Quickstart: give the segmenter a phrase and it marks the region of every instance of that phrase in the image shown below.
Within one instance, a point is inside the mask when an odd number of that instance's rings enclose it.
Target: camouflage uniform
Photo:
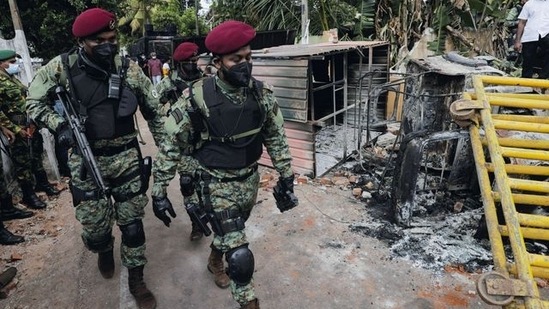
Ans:
[[[0,197],[2,197],[6,196],[10,194],[6,180],[4,176],[3,164],[0,164]],[[1,213],[0,211],[0,215],[1,217]],[[0,158],[1,160],[1,156]]]
[[[161,105],[160,114],[168,116],[171,111],[171,108],[182,95],[182,88],[186,89],[190,85],[195,81],[186,81],[181,78],[177,70],[173,70],[170,75],[162,80],[159,84],[155,86],[156,95],[159,97],[160,107]],[[203,235],[203,233],[190,217],[192,224],[192,229],[190,237],[191,241],[199,240]],[[188,163],[189,157],[185,156],[181,156],[181,161],[177,170],[181,178],[186,172],[184,168]],[[196,200],[196,198],[183,196],[183,204]]]
[[[25,102],[25,96],[28,89],[15,77],[10,75],[2,70],[0,70],[0,125],[12,131],[16,137],[14,143],[10,146],[11,158],[13,162],[15,177],[20,184],[28,184],[32,185],[34,181],[33,173],[43,173],[44,169],[42,164],[43,144],[41,133],[35,132],[32,139],[25,139],[19,135],[21,130],[27,129],[27,116]]]
[[[95,154],[99,169],[108,187],[112,188],[112,195],[115,201],[113,205],[101,198],[76,201],[73,190],[73,199],[76,209],[76,217],[83,226],[82,238],[88,249],[94,252],[101,252],[112,250],[113,243],[112,236],[112,229],[115,219],[121,229],[131,223],[140,222],[144,216],[144,209],[148,202],[145,192],[139,192],[142,186],[148,184],[147,179],[144,184],[141,178],[141,153],[137,145],[115,153]],[[51,104],[48,100],[48,95],[59,83],[64,84],[59,76],[63,74],[64,70],[61,57],[57,56],[39,70],[29,88],[29,95],[26,100],[29,113],[32,117],[44,123],[53,130],[59,127],[66,120],[53,110]],[[153,95],[153,86],[137,64],[130,62],[124,84],[139,98],[139,108],[146,117],[151,132],[157,143],[162,134],[162,122],[157,112],[158,108],[158,101]],[[90,177],[82,178],[82,157],[73,151],[69,160],[69,165],[73,177],[71,181],[71,190],[77,188],[86,192],[91,192],[97,188]],[[122,264],[130,269],[146,264],[144,236],[143,243],[135,246],[129,246],[125,241],[123,232],[121,247]],[[90,145],[93,151],[111,148],[119,149],[136,141],[137,131],[129,134],[110,139],[90,140]],[[120,66],[120,59],[117,55],[117,66]]]
[[[161,148],[153,167],[154,183],[152,190],[152,196],[166,196],[166,188],[171,180],[180,161],[181,155],[190,154],[190,159],[185,161],[182,170],[193,171],[196,176],[204,172],[212,176],[209,186],[211,202],[215,213],[233,210],[240,211],[244,220],[248,219],[256,200],[259,186],[259,176],[256,163],[242,169],[231,170],[227,169],[210,169],[203,166],[196,159],[192,158],[194,146],[189,143],[189,137],[194,131],[188,114],[184,111],[190,103],[185,95],[171,108],[182,112],[179,119],[172,112],[165,123],[167,137]],[[275,98],[271,90],[264,86],[263,94],[260,104],[265,107],[266,117],[260,132],[263,137],[263,144],[266,148],[276,169],[282,177],[289,177],[294,175],[291,169],[291,157],[283,125],[283,118]],[[232,249],[248,244],[245,229],[227,232],[224,236],[214,235],[212,247],[225,253]],[[231,278],[230,287],[234,298],[238,303],[243,304],[255,299],[253,284],[253,280],[245,285],[237,285]],[[241,105],[244,101],[244,88],[234,88],[215,76],[215,83],[219,90],[234,103]],[[205,181],[199,177],[195,177],[195,187],[198,193],[204,196]],[[231,178],[240,180],[232,181],[220,181]],[[195,194],[192,198],[197,199]]]

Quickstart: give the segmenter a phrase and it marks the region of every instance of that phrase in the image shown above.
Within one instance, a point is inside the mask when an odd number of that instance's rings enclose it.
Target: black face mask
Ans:
[[[118,51],[118,45],[110,43],[105,43],[97,45],[92,48],[93,58],[99,66],[106,68],[110,68],[114,63],[114,57]]]
[[[198,68],[197,63],[193,62],[188,62],[186,63],[182,63],[179,65],[180,71],[180,75],[184,80],[191,81],[198,79],[202,76],[202,71]]]
[[[250,82],[252,75],[251,76],[252,68],[252,62],[243,62],[233,66],[229,69],[226,69],[223,65],[222,68],[223,75],[227,82],[236,87],[249,87]]]

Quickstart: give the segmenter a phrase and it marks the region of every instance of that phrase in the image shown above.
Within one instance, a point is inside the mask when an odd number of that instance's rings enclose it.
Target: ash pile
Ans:
[[[350,188],[354,196],[362,201],[369,216],[369,221],[349,226],[351,231],[381,240],[387,244],[392,253],[392,257],[409,260],[419,267],[440,271],[447,267],[455,267],[468,272],[482,271],[490,268],[492,264],[492,255],[490,251],[490,243],[483,227],[483,210],[479,192],[461,188],[448,190],[448,177],[452,170],[450,166],[444,170],[437,159],[441,159],[440,154],[424,155],[420,163],[421,168],[417,171],[415,188],[406,224],[398,222],[395,208],[398,181],[394,180],[395,174],[399,172],[396,164],[403,164],[398,158],[398,150],[395,141],[398,137],[394,127],[387,132],[377,136],[375,145],[368,145],[346,159],[344,163],[333,168],[329,173],[334,177],[347,177],[350,181]],[[328,140],[332,136],[341,134],[346,128],[332,126],[320,133],[316,140]],[[413,176],[405,175],[409,181]]]
[[[441,270],[447,267],[457,267],[469,272],[484,272],[492,267],[492,256],[483,216],[483,209],[468,132],[453,123],[449,113],[450,104],[461,97],[462,92],[471,88],[471,76],[475,74],[505,75],[489,66],[468,67],[451,63],[438,56],[409,62],[400,87],[398,82],[390,82],[368,90],[368,100],[380,101],[380,94],[395,91],[404,96],[399,117],[376,123],[379,119],[359,119],[363,122],[357,127],[336,124],[322,129],[317,136],[317,152],[325,153],[330,151],[324,148],[341,148],[333,138],[340,136],[359,136],[356,151],[344,158],[338,158],[341,162],[331,169],[332,175],[342,175],[354,178],[351,185],[353,194],[363,201],[370,216],[369,221],[349,226],[352,231],[380,239],[388,244],[394,257],[406,259],[423,268]],[[545,243],[532,242],[527,244],[529,251],[544,254],[549,253]]]

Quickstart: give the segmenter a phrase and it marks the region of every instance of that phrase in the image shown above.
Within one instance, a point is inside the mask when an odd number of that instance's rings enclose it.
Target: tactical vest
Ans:
[[[190,116],[193,128],[201,137],[202,145],[193,151],[191,155],[203,165],[209,168],[234,169],[244,168],[258,161],[262,153],[263,137],[260,132],[265,120],[266,113],[264,107],[256,96],[250,92],[247,96],[246,101],[240,105],[236,104],[216,89],[215,78],[204,78],[201,89],[201,95],[193,96],[192,91],[193,87],[189,88],[191,92],[190,99],[192,108],[201,109],[202,124],[196,123],[196,117]],[[257,90],[261,93],[263,85],[260,81],[256,81]]]
[[[72,65],[70,61],[73,55],[69,55],[69,60],[68,81],[70,85],[70,90],[75,106],[74,107],[81,117],[86,130],[86,135],[89,140],[111,139],[129,134],[135,132],[135,128],[133,116],[138,108],[137,98],[129,88],[124,86],[125,76],[125,71],[129,64],[127,59],[123,59],[124,63],[119,67],[119,74],[122,80],[120,89],[119,99],[108,98],[109,88],[109,80],[105,78],[95,78],[86,72],[85,64],[81,64],[81,59],[74,59]]]

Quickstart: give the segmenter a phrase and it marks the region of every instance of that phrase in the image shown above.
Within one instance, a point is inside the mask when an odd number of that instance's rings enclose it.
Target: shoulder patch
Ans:
[[[173,117],[177,125],[178,124],[183,120],[183,113],[180,108],[173,108],[171,112],[170,111],[170,116]]]

